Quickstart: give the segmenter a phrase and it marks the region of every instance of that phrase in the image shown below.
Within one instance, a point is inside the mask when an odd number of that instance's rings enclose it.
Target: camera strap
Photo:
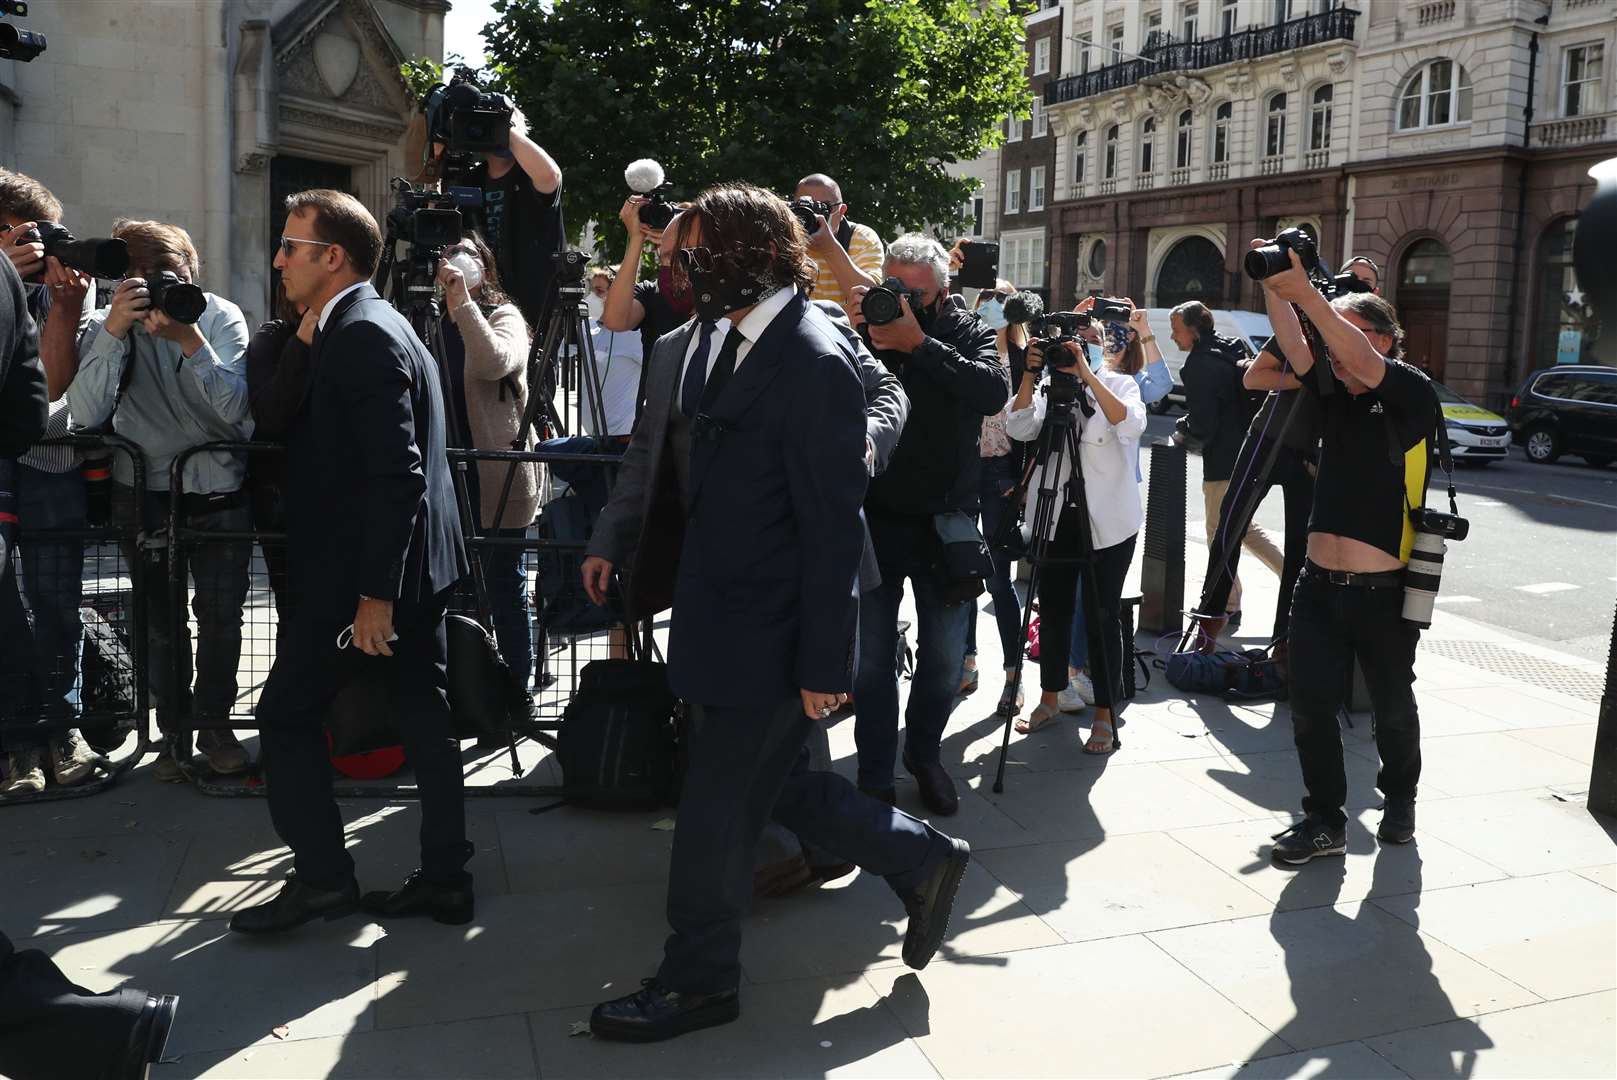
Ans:
[[[1432,430],[1428,437],[1432,442],[1441,468],[1445,474],[1446,490],[1451,514],[1459,516],[1451,452],[1440,404],[1434,392],[1430,392]],[[1394,467],[1401,472],[1403,468],[1404,452],[1399,448],[1389,411],[1383,408],[1383,425],[1388,445],[1390,459]],[[1415,511],[1410,502],[1407,485],[1404,485],[1403,492],[1406,511],[1413,516]],[[1422,507],[1425,501],[1423,492]]]

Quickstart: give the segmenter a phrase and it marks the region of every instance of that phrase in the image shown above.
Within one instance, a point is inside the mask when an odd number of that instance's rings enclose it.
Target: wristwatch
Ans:
[[[1150,343],[1155,341],[1155,334],[1142,337],[1139,340],[1142,345]]]

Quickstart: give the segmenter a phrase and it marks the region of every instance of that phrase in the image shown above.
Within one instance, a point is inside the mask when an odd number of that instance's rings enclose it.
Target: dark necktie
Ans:
[[[710,409],[722,393],[725,386],[734,372],[739,345],[745,339],[737,327],[732,327],[729,331],[709,375],[698,406],[698,412]]]
[[[684,378],[681,391],[681,410],[686,417],[694,417],[699,406],[707,375],[707,357],[716,323],[704,320],[700,325],[700,336],[696,350],[691,355]]]

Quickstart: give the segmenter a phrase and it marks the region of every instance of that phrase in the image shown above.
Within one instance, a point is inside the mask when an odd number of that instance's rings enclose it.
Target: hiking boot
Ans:
[[[1302,865],[1316,857],[1345,855],[1346,845],[1345,825],[1332,825],[1310,814],[1290,828],[1274,835],[1275,845],[1271,854],[1275,860],[1290,865]]]
[[[245,771],[249,762],[249,757],[233,731],[228,730],[198,731],[196,738],[197,750],[205,755],[209,766],[215,774],[232,775]]]
[[[88,745],[78,729],[71,729],[61,738],[53,741],[51,747],[52,768],[57,784],[65,787],[77,785],[92,775],[100,759]]]
[[[7,755],[7,777],[0,785],[0,796],[15,796],[39,794],[44,790],[46,781],[41,765],[41,752],[36,746]]]
[[[1383,816],[1376,834],[1381,841],[1399,845],[1408,843],[1413,839],[1415,830],[1415,807],[1413,799],[1388,800],[1385,804]]]

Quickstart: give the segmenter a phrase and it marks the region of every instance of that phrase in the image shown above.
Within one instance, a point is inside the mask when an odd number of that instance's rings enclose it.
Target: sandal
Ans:
[[[1019,712],[1025,701],[1024,692],[1019,683],[1007,682],[996,709],[997,714],[1003,716],[1014,716]]]
[[[1059,718],[1061,714],[1057,707],[1040,702],[1027,717],[1017,720],[1014,729],[1020,734],[1030,734]]]
[[[1094,756],[1106,756],[1116,751],[1117,745],[1113,721],[1097,719],[1093,724],[1090,734],[1083,747],[1083,753]],[[1099,743],[1104,736],[1104,744]]]

